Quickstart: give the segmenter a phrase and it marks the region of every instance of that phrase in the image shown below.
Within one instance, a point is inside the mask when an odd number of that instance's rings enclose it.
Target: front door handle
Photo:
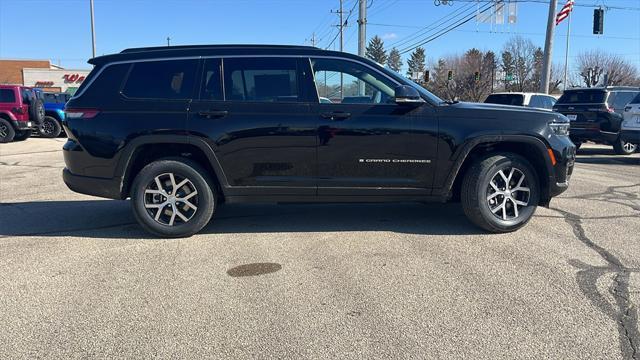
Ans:
[[[209,111],[201,111],[198,113],[201,117],[210,118],[208,119],[215,118],[220,118],[224,117],[228,115],[228,111],[224,110],[219,111],[217,110],[213,110]]]
[[[345,112],[330,112],[326,113],[322,113],[321,115],[323,118],[328,119],[334,121],[338,121],[346,119],[352,116],[350,115],[352,114]]]

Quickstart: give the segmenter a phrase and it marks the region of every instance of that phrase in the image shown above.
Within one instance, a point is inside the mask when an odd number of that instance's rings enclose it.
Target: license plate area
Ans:
[[[565,116],[571,121],[576,121],[577,119],[577,114],[569,114]]]

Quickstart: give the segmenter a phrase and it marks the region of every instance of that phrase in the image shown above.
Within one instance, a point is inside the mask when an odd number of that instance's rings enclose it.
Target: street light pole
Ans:
[[[544,53],[543,60],[543,66],[542,79],[539,91],[542,93],[547,94],[549,90],[550,77],[553,42],[555,26],[555,16],[557,5],[557,0],[550,0],[549,9],[548,20],[546,34]]]
[[[94,1],[90,0],[90,12],[91,26],[92,46],[92,57],[94,57],[95,59],[96,53],[95,35],[94,18]]]

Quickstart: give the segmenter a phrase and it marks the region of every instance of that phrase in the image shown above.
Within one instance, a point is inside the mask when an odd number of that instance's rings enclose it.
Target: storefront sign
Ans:
[[[66,83],[81,83],[85,78],[85,76],[78,74],[64,74],[63,77]]]

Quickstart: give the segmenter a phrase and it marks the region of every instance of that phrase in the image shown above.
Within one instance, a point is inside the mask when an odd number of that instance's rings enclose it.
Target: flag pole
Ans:
[[[568,65],[568,57],[570,41],[570,32],[571,24],[572,10],[569,14],[567,30],[566,49],[565,56],[564,75],[563,86],[563,90],[567,90]]]

